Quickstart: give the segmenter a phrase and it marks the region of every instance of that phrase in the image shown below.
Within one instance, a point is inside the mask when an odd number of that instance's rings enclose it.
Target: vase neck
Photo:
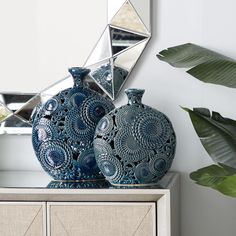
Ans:
[[[133,104],[141,104],[142,102],[142,97],[145,91],[144,89],[126,89],[125,92],[128,98],[128,104],[132,105]]]
[[[86,68],[80,67],[73,67],[68,70],[72,76],[74,80],[74,86],[79,87],[83,87],[83,78],[87,76],[90,72],[90,70]]]

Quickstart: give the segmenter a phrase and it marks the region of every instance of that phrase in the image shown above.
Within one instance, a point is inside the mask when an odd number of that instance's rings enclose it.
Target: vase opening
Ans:
[[[72,76],[74,80],[74,85],[78,87],[84,86],[83,85],[83,78],[87,76],[90,72],[90,69],[85,68],[81,67],[73,67],[67,70],[69,71],[69,72]]]
[[[141,104],[142,102],[142,98],[145,91],[144,89],[137,89],[131,88],[133,89],[126,89],[125,92],[128,98],[128,103],[129,105],[136,104]]]

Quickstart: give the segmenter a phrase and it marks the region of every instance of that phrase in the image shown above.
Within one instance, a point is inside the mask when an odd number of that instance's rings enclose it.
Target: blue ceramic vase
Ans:
[[[90,71],[89,69],[75,67],[68,70],[72,74],[74,81],[74,85],[73,87],[60,92],[49,100],[42,106],[37,107],[33,117],[32,142],[35,153],[44,170],[55,180],[88,180],[105,178],[98,172],[100,172],[96,162],[92,143],[96,126],[99,121],[103,116],[114,108],[113,103],[108,99],[103,97],[97,93],[83,86],[83,78],[87,76]]]
[[[141,103],[144,90],[134,89],[127,89],[126,93],[128,97],[128,104],[119,108],[115,109],[103,117],[99,122],[96,129],[94,141],[94,148],[96,160],[101,171],[108,181],[114,185],[147,185],[157,183],[167,172],[171,166],[174,157],[176,144],[176,137],[170,120],[162,113],[152,108]]]

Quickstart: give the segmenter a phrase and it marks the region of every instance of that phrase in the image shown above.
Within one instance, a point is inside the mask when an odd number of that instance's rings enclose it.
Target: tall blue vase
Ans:
[[[83,78],[89,74],[90,70],[78,67],[69,69],[69,71],[72,75],[74,80],[74,85],[73,87],[60,92],[49,100],[42,106],[37,108],[37,112],[33,116],[32,142],[35,153],[44,170],[55,180],[88,180],[105,178],[98,172],[100,172],[95,159],[93,147],[93,138],[96,126],[99,121],[103,116],[114,108],[113,103],[108,99],[101,96],[97,93],[83,86]]]
[[[171,166],[175,154],[176,138],[171,122],[163,113],[141,103],[141,101],[144,91],[139,89],[128,89],[126,91],[128,98],[128,104],[119,108],[115,109],[103,117],[98,123],[95,134],[94,143],[95,156],[99,167],[106,178],[112,185],[134,185],[136,184],[147,185],[156,183],[164,176]]]

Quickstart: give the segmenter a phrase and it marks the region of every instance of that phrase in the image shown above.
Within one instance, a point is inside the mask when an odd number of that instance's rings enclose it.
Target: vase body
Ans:
[[[97,93],[83,86],[82,80],[89,72],[89,70],[82,68],[73,68],[68,71],[72,74],[74,81],[74,85],[73,87],[60,92],[49,100],[42,106],[36,108],[36,112],[33,115],[32,143],[36,155],[44,170],[56,180],[87,180],[104,178],[100,173],[94,156],[93,145],[92,145],[94,133],[97,123],[103,116],[114,108],[113,103],[108,99],[101,96]]]
[[[155,183],[163,177],[171,166],[175,154],[176,140],[175,133],[171,123],[167,117],[162,113],[152,108],[141,103],[141,100],[144,90],[130,89],[126,91],[128,98],[128,104],[110,112],[101,119],[98,124],[95,132],[94,145],[95,156],[99,167],[106,178],[112,185],[129,185],[142,184],[146,185]]]

